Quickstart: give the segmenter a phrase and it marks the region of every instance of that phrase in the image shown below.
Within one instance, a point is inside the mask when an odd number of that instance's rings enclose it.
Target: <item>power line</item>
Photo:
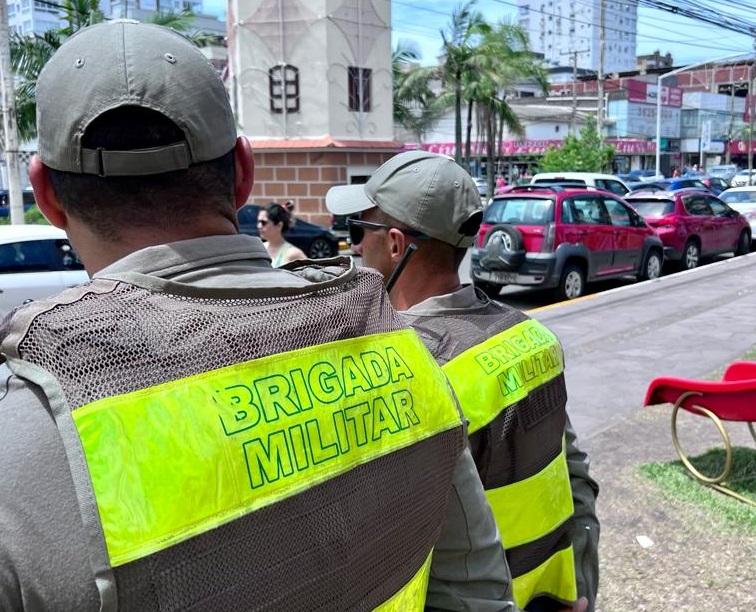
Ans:
[[[659,37],[637,33],[638,25],[648,26],[652,25],[639,16],[636,23],[636,45],[638,38],[648,41],[657,41],[661,43],[673,44],[715,50],[730,50],[737,51],[738,48],[719,45],[704,45],[700,39],[696,41],[672,39],[668,37]],[[403,24],[405,31],[430,39],[435,39],[438,35],[440,28],[423,27],[417,21],[410,24],[394,19],[395,23]],[[393,0],[393,4],[411,8],[416,11],[422,11],[433,14],[448,16],[447,12],[430,8],[421,3],[413,2],[403,2],[399,0]],[[584,24],[594,28],[599,26],[591,20],[560,16],[559,14],[531,7],[530,11],[537,14],[557,16],[578,24]],[[756,24],[749,24],[742,16],[728,15],[733,19],[737,19],[739,24],[745,24],[743,28],[756,28]],[[518,3],[505,0],[491,0],[501,5],[514,8],[519,8]],[[670,12],[696,21],[696,14],[683,14],[676,11]],[[747,4],[735,0],[729,4],[737,7],[750,8]],[[587,6],[593,6],[594,2],[577,0],[573,3]],[[606,27],[607,32],[623,33],[625,30],[618,28]],[[678,25],[674,21],[662,19],[654,19],[655,22],[668,23]],[[693,27],[706,27],[712,25],[711,20],[702,20],[706,25],[697,26],[693,23]],[[648,3],[657,2],[660,0],[640,0]],[[635,4],[635,0],[628,0],[627,4]],[[657,7],[645,6],[649,8],[659,9]],[[708,5],[704,9],[709,10]],[[715,12],[718,16],[721,12]],[[717,23],[713,25],[723,25]]]

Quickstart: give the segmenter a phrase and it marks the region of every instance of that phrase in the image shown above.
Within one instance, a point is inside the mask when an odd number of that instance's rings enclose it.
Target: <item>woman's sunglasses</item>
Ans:
[[[428,235],[416,230],[398,227],[392,225],[376,223],[365,221],[357,217],[348,217],[347,223],[351,245],[356,246],[360,244],[364,237],[364,229],[376,230],[383,229],[396,229],[407,235],[422,239],[429,239]]]
[[[271,222],[268,220],[258,220],[257,223],[257,225],[262,226],[266,226]]]

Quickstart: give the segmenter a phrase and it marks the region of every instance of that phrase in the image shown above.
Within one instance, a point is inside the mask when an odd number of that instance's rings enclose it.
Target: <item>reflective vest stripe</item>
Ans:
[[[573,602],[577,599],[576,581],[574,563],[574,553],[572,545],[558,551],[543,563],[526,574],[513,578],[513,594],[516,602],[522,602],[526,603],[533,598],[541,594],[550,595],[558,595],[565,604]]]
[[[506,548],[511,548],[534,541],[546,534],[550,533],[572,516],[574,512],[569,479],[564,477],[567,472],[566,456],[564,450],[543,470],[529,478],[498,488],[485,491],[491,505]]]
[[[535,474],[503,486],[485,490],[509,557],[511,552],[524,562],[512,564],[513,584],[516,604],[523,608],[534,597],[544,594],[565,602],[574,602],[577,597],[576,578],[572,547],[560,541],[574,512],[563,438],[561,449],[557,455]],[[528,420],[539,415],[521,414],[517,405],[563,373],[563,355],[557,339],[552,332],[535,320],[529,319],[503,331],[461,353],[443,367],[457,395],[464,414],[469,421],[468,432],[472,434],[491,424],[496,418],[505,418],[507,410],[518,410],[518,416],[527,427]],[[542,454],[550,452],[544,447]]]
[[[461,353],[443,366],[458,396],[464,415],[469,420],[468,433],[473,433],[490,423],[503,409],[516,403],[533,390],[562,373],[563,369],[563,355],[555,335],[536,320],[530,319],[518,324]],[[485,384],[487,379],[494,380],[496,384]]]
[[[410,581],[388,600],[374,609],[373,612],[421,612],[424,608],[429,577],[432,554],[427,557],[420,570],[410,579]]]
[[[238,364],[126,394],[98,400],[73,411],[72,416],[82,444],[102,525],[111,566],[115,567],[143,557],[293,495],[369,461],[461,425],[459,411],[447,391],[447,382],[419,338],[409,329],[320,345]]]

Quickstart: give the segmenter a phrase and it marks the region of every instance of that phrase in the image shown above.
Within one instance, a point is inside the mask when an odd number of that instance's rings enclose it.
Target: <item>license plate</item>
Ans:
[[[517,281],[517,273],[494,271],[480,271],[479,276],[492,282],[504,284],[515,284]]]

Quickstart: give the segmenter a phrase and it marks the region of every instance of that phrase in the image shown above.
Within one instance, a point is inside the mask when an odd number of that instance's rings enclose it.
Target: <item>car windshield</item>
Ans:
[[[674,202],[667,200],[650,199],[648,200],[637,199],[627,200],[633,208],[640,214],[645,217],[654,217],[661,216],[672,213],[674,210]]]
[[[724,191],[719,195],[720,199],[734,207],[739,203],[751,203],[756,204],[756,190],[751,191]]]
[[[507,223],[519,225],[545,225],[554,221],[554,200],[547,198],[538,198],[513,197],[509,198],[495,199],[485,211],[483,222],[489,224]]]

